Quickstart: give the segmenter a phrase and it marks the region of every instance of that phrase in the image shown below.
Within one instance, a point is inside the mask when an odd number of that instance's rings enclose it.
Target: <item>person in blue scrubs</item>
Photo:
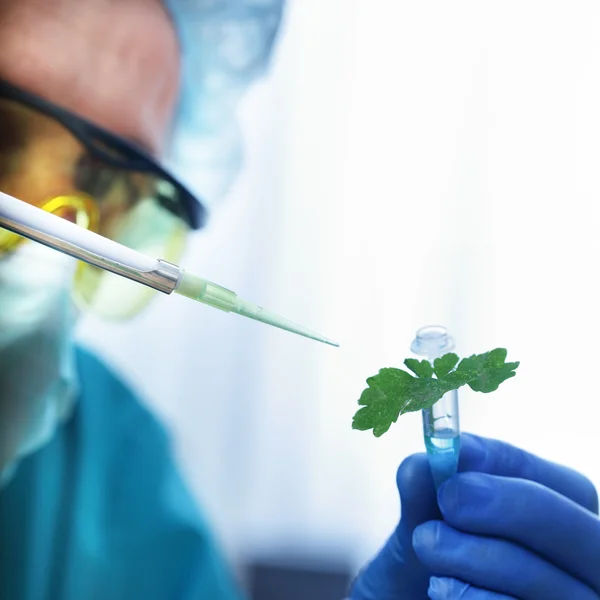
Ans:
[[[224,191],[238,161],[232,110],[241,89],[264,68],[281,16],[281,1],[123,0],[0,0],[0,190],[77,222],[132,247],[176,261],[181,254],[187,232],[202,226],[207,203]],[[126,287],[123,281],[0,231],[0,598],[8,600],[180,599],[235,600],[243,595],[180,476],[163,427],[124,384],[95,357],[73,347],[72,332],[79,310],[94,311],[108,318],[129,318],[144,307],[150,297],[142,286]],[[380,552],[357,577],[349,593],[352,600],[412,600],[454,598],[469,600],[598,600],[600,596],[600,530],[596,489],[584,476],[497,441],[465,436],[459,474],[435,492],[425,455],[408,457],[397,472],[402,511],[400,523]],[[207,162],[194,168],[194,196],[160,161],[190,168],[190,155]]]
[[[242,597],[236,578],[221,554],[200,511],[179,475],[164,427],[99,359],[73,347],[73,330],[79,311],[90,310],[108,318],[130,318],[145,306],[150,296],[141,285],[122,289],[120,281],[34,243],[17,239],[0,229],[0,599],[5,600],[55,600],[180,599],[235,600]],[[219,99],[232,112],[232,97],[257,74],[267,58],[282,9],[277,1],[269,13],[265,1],[253,17],[252,3],[216,6],[204,2],[145,0],[0,0],[0,190],[77,222],[149,254],[176,260],[181,256],[188,231],[201,227],[210,197],[196,198],[158,164],[177,152],[177,132],[190,136],[200,157],[211,162],[210,181],[226,170],[215,160],[231,154],[235,163],[236,146],[223,150],[229,123],[219,124],[212,106]],[[264,30],[264,51],[245,66],[236,63],[245,39],[258,43],[257,24]],[[235,36],[237,55],[232,50],[222,39],[227,32]],[[211,90],[209,77],[221,73],[218,90]],[[191,33],[179,28],[186,24],[197,25]],[[217,194],[199,181],[203,192]],[[200,56],[188,44],[196,42]],[[188,95],[198,93],[195,104]],[[211,142],[219,147],[209,153]]]

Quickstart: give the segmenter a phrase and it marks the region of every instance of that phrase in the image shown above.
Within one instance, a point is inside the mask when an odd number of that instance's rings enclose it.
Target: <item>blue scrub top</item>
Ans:
[[[51,443],[21,462],[13,478],[0,493],[0,599],[5,600],[239,600],[241,596],[227,566],[217,550],[206,525],[182,481],[171,454],[166,433],[157,421],[122,383],[89,353],[79,352],[77,358],[81,387],[81,396],[73,416],[56,434]]]

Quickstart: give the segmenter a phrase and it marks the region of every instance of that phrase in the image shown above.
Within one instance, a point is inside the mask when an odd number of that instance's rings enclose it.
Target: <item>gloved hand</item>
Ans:
[[[598,518],[598,497],[593,485],[583,476],[569,469],[543,460],[500,442],[471,438],[468,445],[475,445],[475,452],[467,451],[461,470],[476,471],[457,475],[440,488],[438,498],[444,521],[435,521],[419,526],[414,532],[413,545],[419,559],[431,572],[444,578],[432,580],[429,592],[430,599],[461,598],[465,600],[483,600],[517,598],[521,600],[598,600],[600,596],[600,522]]]
[[[590,481],[570,469],[548,462],[501,442],[463,435],[459,474],[440,488],[439,499],[443,520],[437,511],[435,494],[425,455],[412,456],[401,465],[398,475],[399,489],[403,505],[401,523],[382,551],[359,577],[352,591],[351,600],[422,600],[428,596],[433,600],[460,598],[464,600],[555,600],[598,600],[600,596],[600,528],[597,493]]]
[[[397,484],[401,499],[401,518],[398,526],[381,551],[360,575],[353,585],[350,600],[397,600],[401,598],[408,600],[420,600],[425,597],[430,575],[428,569],[421,564],[413,549],[412,543],[413,533],[416,527],[423,523],[441,518],[426,454],[415,454],[404,460],[397,472]]]
[[[381,551],[359,576],[353,585],[350,600],[421,600],[426,597],[431,572],[419,560],[413,549],[412,539],[415,528],[423,523],[441,519],[441,514],[437,503],[436,494],[426,454],[415,454],[404,460],[397,471],[397,484],[401,500],[401,518],[398,526]]]

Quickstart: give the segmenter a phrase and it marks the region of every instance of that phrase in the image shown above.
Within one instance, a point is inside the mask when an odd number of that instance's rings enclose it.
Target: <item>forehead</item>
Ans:
[[[160,0],[70,0],[20,0],[16,2],[0,0],[0,20],[3,24],[3,34],[0,40],[0,77],[73,111],[120,135],[138,140],[154,153],[159,153],[167,135],[178,97],[180,70],[179,47],[175,30]]]

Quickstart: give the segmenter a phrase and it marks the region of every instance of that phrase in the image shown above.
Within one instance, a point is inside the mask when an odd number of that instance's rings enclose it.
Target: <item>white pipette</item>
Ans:
[[[45,245],[72,257],[167,294],[176,293],[228,312],[232,312],[329,345],[338,346],[336,342],[238,297],[236,293],[209,281],[188,273],[180,267],[166,261],[149,257],[32,205],[0,192],[0,226],[22,236]]]

